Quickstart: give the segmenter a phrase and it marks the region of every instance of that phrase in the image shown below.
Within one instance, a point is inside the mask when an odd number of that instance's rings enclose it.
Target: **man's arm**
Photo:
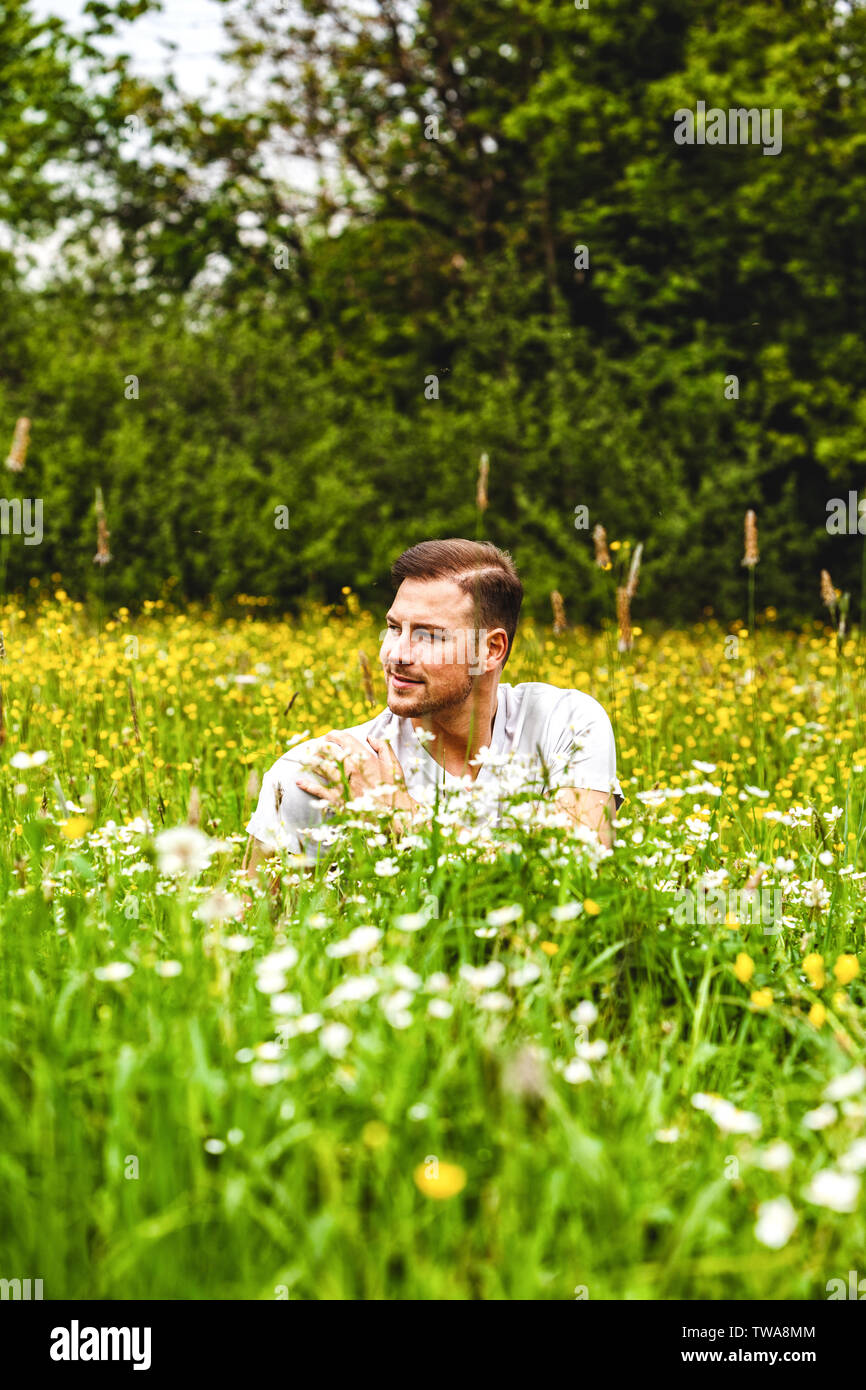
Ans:
[[[606,847],[611,848],[614,840],[614,828],[613,824],[616,812],[616,802],[613,794],[595,790],[565,788],[558,791],[555,798],[556,807],[564,810],[578,823],[585,825],[597,833],[601,841]]]
[[[396,811],[413,811],[417,806],[407,791],[401,767],[390,745],[378,740],[368,739],[369,749],[365,749],[350,735],[337,731],[328,736],[323,745],[331,744],[335,751],[352,755],[346,765],[350,795],[358,796],[367,790],[385,785],[388,789],[387,808]],[[335,761],[325,756],[324,746],[309,764],[299,764],[299,774],[294,784],[321,806],[339,807],[345,801],[341,772]],[[252,835],[249,840],[242,867],[251,883],[258,883],[258,869],[274,857],[276,852]],[[277,871],[269,884],[272,894],[279,894],[280,877]],[[399,816],[395,816],[395,834],[403,829]]]

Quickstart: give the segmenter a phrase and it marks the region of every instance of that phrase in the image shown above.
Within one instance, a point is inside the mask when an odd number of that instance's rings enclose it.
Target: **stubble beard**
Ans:
[[[404,707],[395,709],[389,696],[388,706],[391,712],[401,717],[416,719],[455,709],[466,702],[473,692],[474,684],[474,677],[467,671],[465,683],[459,688],[455,688],[449,691],[432,694],[426,689],[417,696],[398,695],[398,699]]]

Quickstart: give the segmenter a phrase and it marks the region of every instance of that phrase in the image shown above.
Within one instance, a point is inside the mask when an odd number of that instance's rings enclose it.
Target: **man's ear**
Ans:
[[[487,670],[491,670],[495,666],[503,662],[508,652],[508,637],[504,628],[496,628],[487,633]]]

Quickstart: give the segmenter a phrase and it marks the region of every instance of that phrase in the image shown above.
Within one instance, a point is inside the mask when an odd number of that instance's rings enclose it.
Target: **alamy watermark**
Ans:
[[[73,1319],[69,1327],[57,1326],[51,1332],[50,1358],[54,1361],[118,1361],[131,1362],[133,1371],[150,1369],[151,1362],[152,1329],[148,1327],[87,1326],[81,1327],[77,1319]]]
[[[0,498],[0,535],[23,535],[25,545],[39,545],[43,538],[43,499]]]
[[[20,1300],[24,1301],[37,1300],[43,1300],[43,1278],[32,1279],[28,1277],[24,1279],[0,1279],[0,1300]]]
[[[418,664],[428,667],[442,665],[468,665],[469,672],[474,675],[481,675],[485,672],[488,630],[482,628],[447,631],[421,629],[410,637],[410,648]],[[386,628],[379,633],[381,663],[397,668],[401,664],[390,657],[391,643],[397,645],[401,639],[390,629]]]
[[[866,1278],[859,1278],[858,1272],[854,1270],[849,1270],[847,1285],[844,1279],[840,1277],[832,1278],[827,1282],[826,1287],[828,1301],[841,1300],[851,1300],[862,1301],[866,1300]]]
[[[682,107],[674,113],[674,139],[677,144],[719,145],[724,144],[761,144],[763,155],[777,156],[782,148],[782,110],[778,108],[732,108],[728,110],[712,107],[708,111],[706,101],[699,100],[695,111]]]
[[[826,509],[829,514],[826,521],[826,530],[830,535],[850,534],[866,535],[866,498],[858,501],[858,493],[852,489],[848,494],[847,500],[842,498],[830,498],[826,504]]]
[[[780,931],[783,912],[783,895],[781,889],[737,889],[725,890],[700,886],[696,889],[678,889],[675,894],[676,902],[672,920],[679,925],[717,925],[734,924],[748,926],[761,926],[764,934],[776,934]]]

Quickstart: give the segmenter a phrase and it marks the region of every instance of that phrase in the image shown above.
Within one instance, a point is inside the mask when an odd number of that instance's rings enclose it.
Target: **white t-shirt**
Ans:
[[[369,721],[346,730],[365,747],[368,735],[391,743],[405,776],[407,789],[415,801],[430,803],[440,789],[471,787],[478,800],[481,818],[495,821],[497,814],[497,788],[505,768],[546,769],[550,784],[613,793],[618,807],[624,799],[616,775],[615,743],[612,727],[604,708],[591,696],[576,690],[564,690],[545,683],[529,682],[514,686],[500,683],[490,746],[474,781],[450,774],[436,762],[417,735],[411,719],[397,716],[387,708]],[[295,855],[308,850],[301,833],[306,829],[320,827],[329,804],[296,786],[296,779],[327,736],[294,745],[264,775],[258,804],[246,830],[270,850],[284,848]]]

